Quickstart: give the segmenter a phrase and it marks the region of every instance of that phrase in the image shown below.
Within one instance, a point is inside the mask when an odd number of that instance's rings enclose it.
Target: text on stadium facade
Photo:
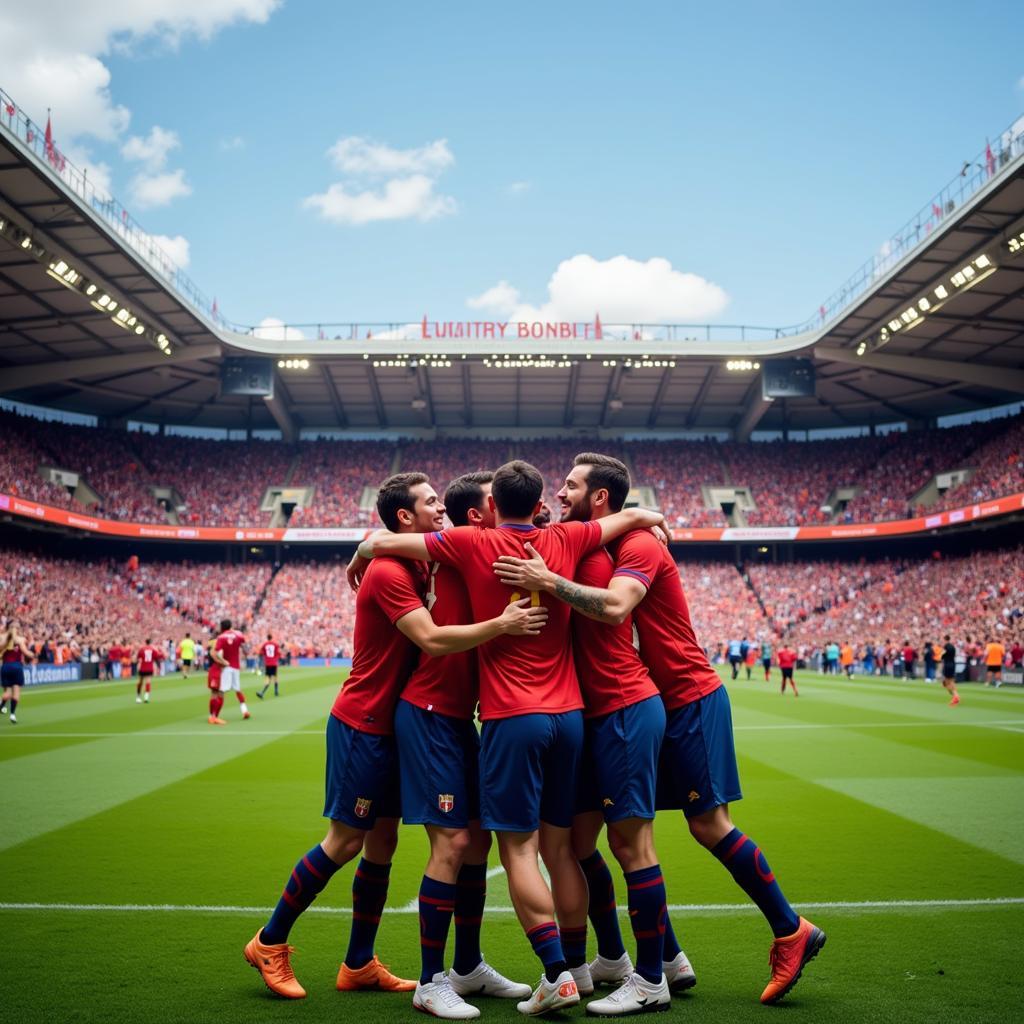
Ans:
[[[454,340],[465,339],[488,340],[603,340],[603,331],[599,314],[591,321],[433,321],[424,316],[421,322],[421,337],[425,340]]]

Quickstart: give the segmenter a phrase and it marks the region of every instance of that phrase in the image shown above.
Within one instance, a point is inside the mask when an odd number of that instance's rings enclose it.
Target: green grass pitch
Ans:
[[[65,685],[24,693],[17,727],[0,718],[0,1010],[8,1022],[250,1022],[412,1019],[410,996],[337,994],[333,980],[347,941],[350,867],[343,869],[293,932],[296,970],[310,997],[294,1004],[273,998],[240,953],[275,901],[295,860],[322,836],[323,724],[340,677],[337,670],[283,670],[281,698],[250,699],[254,717],[245,723],[229,698],[226,729],[208,727],[203,681],[156,680],[153,704],[138,706],[130,683]],[[1019,966],[1024,925],[1024,692],[964,687],[961,707],[948,708],[942,688],[921,682],[845,681],[798,673],[800,700],[756,680],[730,683],[745,800],[733,808],[734,820],[760,844],[788,897],[828,933],[828,944],[783,1005],[768,1009],[756,1001],[766,977],[770,931],[718,863],[689,838],[680,814],[660,816],[656,832],[676,930],[699,975],[696,989],[674,1001],[673,1014],[688,1021],[1002,1021],[1018,1019],[1024,1005]],[[426,843],[419,827],[403,830],[377,951],[397,972],[414,977],[418,967],[418,920],[411,910],[425,860]],[[510,910],[506,886],[493,852],[483,944],[489,960],[508,975],[534,984],[540,970]],[[520,1020],[512,1004],[481,1000],[484,1021]]]

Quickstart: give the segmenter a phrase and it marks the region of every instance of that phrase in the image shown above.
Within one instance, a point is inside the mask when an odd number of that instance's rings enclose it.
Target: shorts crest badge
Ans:
[[[355,815],[360,818],[364,818],[368,816],[372,802],[372,800],[367,798],[357,798],[354,809]]]
[[[454,806],[454,794],[438,794],[438,806],[440,811],[447,814],[453,810]]]
[[[689,802],[693,802],[700,799],[700,795],[696,790],[691,790],[688,795]]]

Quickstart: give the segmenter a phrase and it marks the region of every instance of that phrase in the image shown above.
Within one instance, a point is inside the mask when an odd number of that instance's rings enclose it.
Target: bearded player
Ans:
[[[535,636],[543,626],[548,613],[523,601],[505,606],[499,615],[472,625],[436,626],[424,604],[425,565],[383,557],[368,567],[357,592],[353,667],[331,710],[327,726],[326,796],[324,814],[329,820],[327,836],[296,863],[271,918],[246,946],[243,954],[273,992],[286,998],[299,999],[307,994],[292,972],[288,939],[291,928],[340,867],[362,853],[352,884],[353,916],[348,949],[337,976],[337,990],[413,991],[417,983],[396,977],[379,960],[373,948],[388,889],[392,858],[397,846],[400,806],[398,761],[393,732],[394,707],[417,661],[418,649],[435,656],[459,653],[502,635]],[[402,473],[386,479],[378,490],[377,511],[386,527],[399,535],[418,534],[443,527],[444,507],[424,473]]]
[[[818,953],[827,938],[821,930],[797,915],[785,898],[759,846],[732,824],[728,804],[741,798],[728,694],[696,640],[677,567],[667,549],[646,531],[635,530],[608,548],[616,564],[608,588],[585,587],[545,567],[544,560],[529,547],[530,559],[501,557],[495,571],[510,585],[552,594],[590,618],[614,625],[632,612],[641,656],[661,694],[668,717],[659,771],[659,809],[682,808],[692,836],[719,860],[766,917],[775,937],[770,955],[771,977],[760,998],[765,1004],[778,1002],[797,982],[804,966]],[[629,480],[625,465],[606,456],[579,454],[560,494],[564,515],[588,515],[591,466],[612,468]],[[628,488],[618,490],[610,509],[623,500]]]

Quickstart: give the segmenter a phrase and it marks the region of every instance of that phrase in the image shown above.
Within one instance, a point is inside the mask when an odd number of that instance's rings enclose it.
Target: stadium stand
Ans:
[[[756,506],[745,513],[745,525],[803,525],[830,522],[872,522],[945,509],[1024,490],[1024,415],[942,429],[835,440],[738,444],[707,440],[624,442],[597,439],[497,441],[452,438],[435,441],[302,441],[293,446],[274,441],[220,441],[71,426],[0,412],[0,425],[10,442],[0,457],[0,491],[63,507],[86,508],[112,519],[166,524],[168,515],[153,491],[157,487],[175,495],[171,514],[184,524],[254,527],[270,525],[270,512],[262,510],[267,487],[311,488],[312,504],[294,509],[291,526],[356,526],[373,524],[372,492],[367,503],[363,494],[397,467],[427,471],[440,492],[452,477],[470,469],[493,468],[511,457],[523,458],[540,468],[552,503],[575,454],[589,446],[624,459],[630,465],[636,485],[650,487],[672,527],[729,526],[721,508],[706,508],[702,485],[747,487]],[[913,501],[942,471],[971,470],[969,480],[944,492],[934,487],[923,503]],[[40,467],[55,467],[79,474],[85,484],[70,498],[68,488],[43,480]],[[849,488],[850,501],[827,505],[840,488]]]

